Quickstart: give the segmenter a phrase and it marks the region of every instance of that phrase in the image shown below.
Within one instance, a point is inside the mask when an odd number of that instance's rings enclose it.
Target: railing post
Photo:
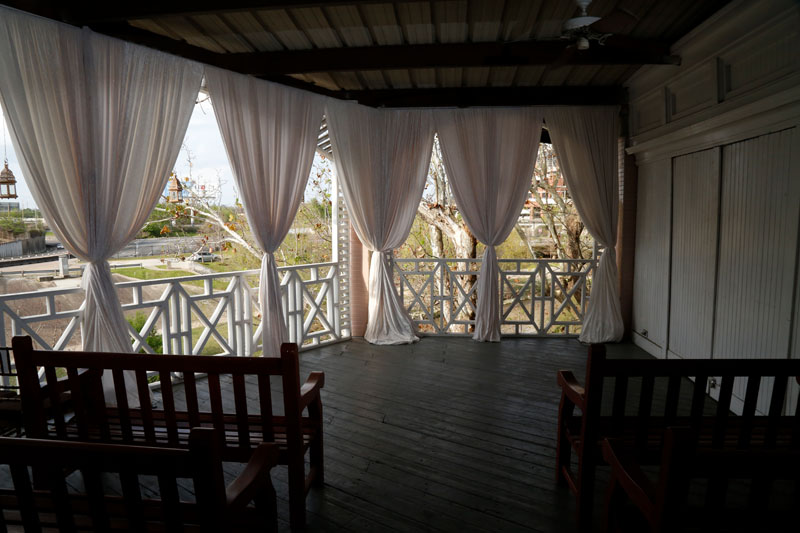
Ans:
[[[181,325],[181,334],[179,340],[183,354],[191,354],[193,350],[191,312],[189,302],[189,296],[181,290],[180,301],[180,307],[181,315],[180,319]]]
[[[294,286],[295,294],[295,301],[296,307],[295,322],[297,330],[295,336],[297,345],[301,347],[303,343],[304,315],[304,311],[303,286],[301,277],[298,273],[295,278]]]
[[[336,303],[335,333],[338,338],[350,335],[352,326],[351,318],[352,312],[350,293],[350,275],[352,260],[351,248],[352,244],[350,222],[342,191],[339,185],[338,176],[334,166],[332,173],[332,261],[336,263],[336,275],[333,279],[335,299]]]
[[[252,312],[250,288],[244,274],[240,274],[238,277],[240,300],[239,310],[237,313],[242,345],[242,355],[246,357],[252,356],[253,352],[253,333]]]
[[[229,321],[228,326],[228,330],[227,341],[232,351],[231,355],[239,355],[239,351],[237,341],[238,334],[237,321],[238,316],[237,313],[238,300],[240,296],[238,291],[236,289],[236,284],[234,280],[232,290],[232,294],[227,297],[226,310]]]

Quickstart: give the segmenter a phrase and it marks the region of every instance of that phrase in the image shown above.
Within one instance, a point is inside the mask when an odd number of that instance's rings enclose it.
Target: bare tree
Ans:
[[[451,243],[456,259],[475,259],[477,255],[477,240],[467,226],[454,202],[446,177],[439,140],[435,137],[425,192],[418,208],[418,214],[422,221],[429,226],[431,256],[446,257],[446,242]],[[477,281],[477,275],[461,276],[459,280],[465,292],[469,293]],[[449,278],[443,281],[448,292],[452,292]],[[470,320],[474,318],[474,311],[465,314]],[[474,307],[476,299],[474,293],[471,299]],[[442,312],[446,314],[449,310],[443,307]]]
[[[552,243],[552,247],[558,259],[586,259],[591,257],[591,243],[569,193],[552,144],[541,143],[530,190],[534,203],[534,215],[538,215],[547,228],[547,234]]]

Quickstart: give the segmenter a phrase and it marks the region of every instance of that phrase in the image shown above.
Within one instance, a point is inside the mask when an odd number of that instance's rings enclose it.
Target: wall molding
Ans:
[[[634,137],[634,145],[626,149],[627,153],[635,155],[638,164],[669,158],[710,148],[800,125],[800,75],[796,75],[794,85],[770,96],[742,105],[735,100],[726,101],[712,108],[713,113],[703,120],[691,124],[679,126],[667,133],[661,133],[644,141],[637,141]]]

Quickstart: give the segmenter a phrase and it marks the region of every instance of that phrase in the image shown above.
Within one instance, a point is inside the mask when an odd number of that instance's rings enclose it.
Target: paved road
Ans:
[[[182,253],[188,254],[198,250],[199,246],[199,239],[192,237],[175,237],[169,238],[137,239],[133,241],[110,259],[118,259],[166,255],[176,255]],[[53,247],[59,243],[55,241],[49,241],[48,245],[54,253],[45,255],[37,255],[26,257],[0,260],[0,270],[9,267],[21,267],[37,263],[56,263],[59,257],[67,253],[63,248],[57,250]],[[42,268],[48,268],[52,265],[43,265]]]
[[[141,257],[154,255],[188,253],[196,251],[199,247],[199,239],[194,237],[173,237],[167,238],[138,239],[131,242],[122,250],[112,258]]]

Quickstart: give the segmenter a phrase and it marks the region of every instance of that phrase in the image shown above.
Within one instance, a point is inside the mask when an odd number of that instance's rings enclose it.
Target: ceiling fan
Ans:
[[[580,12],[578,16],[570,18],[563,23],[560,39],[571,41],[562,54],[551,66],[557,68],[570,62],[578,51],[588,50],[593,42],[602,46],[610,37],[617,41],[628,30],[630,26],[639,20],[638,16],[624,7],[620,7],[603,17],[589,16],[588,9],[593,0],[575,0]]]
[[[593,0],[575,0],[581,15],[566,20],[563,24],[561,38],[574,41],[578,50],[585,50],[589,48],[591,41],[595,41],[602,46],[607,38],[615,34],[623,33],[629,25],[638,21],[639,17],[624,7],[619,7],[604,17],[588,16],[588,8]]]

